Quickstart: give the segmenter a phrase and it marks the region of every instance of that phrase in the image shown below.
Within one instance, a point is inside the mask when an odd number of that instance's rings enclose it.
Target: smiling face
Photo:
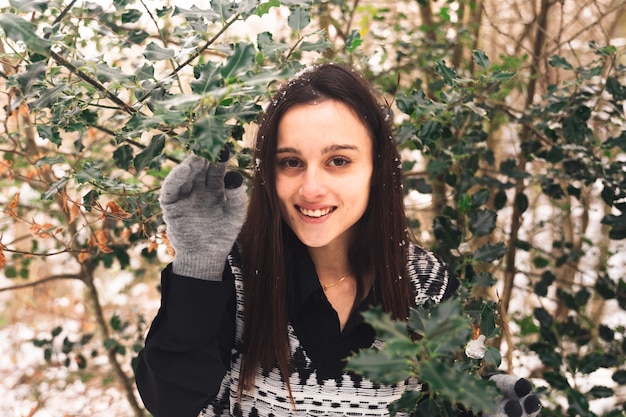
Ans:
[[[278,126],[277,147],[275,165],[276,192],[281,206],[281,214],[284,220],[305,245],[312,248],[335,247],[341,250],[346,250],[351,241],[355,225],[367,209],[373,165],[372,140],[366,127],[349,107],[335,100],[325,100],[319,103],[298,105],[286,111]]]

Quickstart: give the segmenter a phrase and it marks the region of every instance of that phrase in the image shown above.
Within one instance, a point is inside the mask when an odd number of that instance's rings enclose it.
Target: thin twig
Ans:
[[[47,277],[39,280],[7,287],[0,288],[0,292],[17,290],[22,289],[29,288],[41,285],[51,281],[57,280],[68,279],[74,279],[81,280],[80,275],[76,274],[63,274],[57,275]]]
[[[130,114],[136,114],[137,110],[126,103],[112,93],[104,86],[100,82],[89,76],[59,54],[53,51],[50,52],[52,58],[58,63],[66,68],[102,93],[107,98],[119,106],[125,111]]]

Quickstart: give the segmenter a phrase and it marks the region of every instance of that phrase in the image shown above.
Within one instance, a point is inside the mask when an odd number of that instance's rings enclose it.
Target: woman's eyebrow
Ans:
[[[288,147],[284,147],[282,148],[277,148],[276,151],[277,155],[279,153],[292,153],[298,154],[302,153],[298,150],[294,148]]]
[[[321,153],[324,154],[335,152],[343,150],[356,150],[360,149],[357,146],[349,144],[334,144],[326,147],[322,149]],[[285,153],[302,154],[298,149],[289,147],[276,148],[276,154]]]
[[[348,144],[334,144],[329,146],[322,149],[322,154],[323,154],[344,150],[358,150],[358,147],[354,145]]]

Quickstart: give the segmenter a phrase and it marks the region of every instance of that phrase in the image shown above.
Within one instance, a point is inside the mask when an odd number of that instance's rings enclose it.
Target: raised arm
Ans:
[[[196,417],[201,409],[214,397],[229,366],[230,353],[234,337],[235,302],[232,275],[227,259],[244,220],[246,197],[240,174],[226,172],[226,163],[211,164],[203,158],[190,155],[183,163],[173,169],[163,183],[160,200],[169,238],[175,253],[174,262],[162,272],[162,295],[161,306],[148,334],[144,349],[140,352],[136,372],[136,383],[143,401],[149,411],[156,417]]]

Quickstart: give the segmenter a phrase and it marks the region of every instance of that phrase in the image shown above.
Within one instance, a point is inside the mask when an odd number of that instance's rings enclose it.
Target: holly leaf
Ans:
[[[0,14],[0,26],[5,33],[6,37],[15,41],[19,41],[23,42],[27,45],[28,49],[36,53],[47,57],[50,54],[51,42],[36,35],[36,26],[32,23],[14,14]]]

